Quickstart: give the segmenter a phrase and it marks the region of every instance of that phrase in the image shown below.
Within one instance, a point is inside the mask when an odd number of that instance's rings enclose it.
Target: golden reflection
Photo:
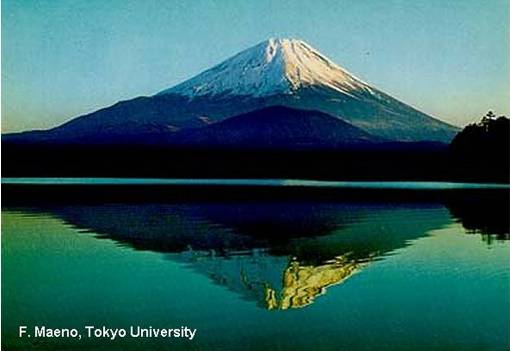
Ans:
[[[291,308],[300,308],[311,304],[317,296],[323,295],[328,287],[341,283],[358,271],[367,262],[359,262],[349,258],[347,254],[336,258],[321,265],[316,266],[310,265],[301,265],[297,260],[292,260],[283,273],[283,286],[280,293],[266,284],[265,289],[265,299],[264,304],[267,309],[274,309],[285,310]]]

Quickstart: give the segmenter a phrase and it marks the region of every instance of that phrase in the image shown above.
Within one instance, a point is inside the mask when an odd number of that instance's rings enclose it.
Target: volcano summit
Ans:
[[[185,82],[160,93],[160,95],[169,94],[185,95],[191,97],[200,96],[243,95],[257,97],[281,94],[296,94],[301,88],[312,87],[319,87],[330,88],[340,93],[349,95],[358,90],[372,90],[367,85],[351,75],[304,42],[300,40],[284,39],[269,39],[237,55]]]

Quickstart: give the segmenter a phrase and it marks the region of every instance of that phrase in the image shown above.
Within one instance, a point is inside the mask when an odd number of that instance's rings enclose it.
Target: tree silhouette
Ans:
[[[451,153],[455,164],[461,172],[468,172],[471,174],[460,174],[465,177],[470,175],[476,177],[480,177],[485,180],[509,181],[510,135],[510,121],[507,117],[503,116],[496,117],[493,111],[489,111],[486,115],[482,117],[480,122],[471,124],[467,126],[455,136],[450,146]]]

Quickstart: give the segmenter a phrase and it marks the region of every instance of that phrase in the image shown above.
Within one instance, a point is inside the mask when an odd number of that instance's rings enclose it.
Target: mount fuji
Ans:
[[[128,143],[133,144],[159,143],[188,146],[213,144],[234,147],[238,144],[269,149],[273,143],[279,147],[293,147],[293,143],[304,140],[310,148],[317,144],[323,147],[344,147],[349,144],[375,144],[387,141],[417,142],[422,141],[449,142],[457,132],[457,128],[432,117],[405,104],[360,80],[301,40],[289,39],[269,39],[243,51],[219,64],[182,83],[151,96],[133,98],[76,118],[53,129],[3,135],[6,142],[80,143]]]

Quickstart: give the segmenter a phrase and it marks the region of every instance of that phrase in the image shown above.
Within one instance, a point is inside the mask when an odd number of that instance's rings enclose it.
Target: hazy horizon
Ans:
[[[172,1],[123,1],[27,2],[3,0],[2,8],[2,133],[53,127],[80,115],[141,95],[151,95],[186,80],[241,51],[271,37],[290,37],[304,40],[338,64],[373,86],[430,115],[457,126],[462,126],[477,120],[490,109],[499,114],[510,114],[510,70],[509,5],[507,1],[480,3],[476,1],[459,1],[447,3],[438,0],[409,2],[399,0],[385,2],[321,1],[310,3],[260,1],[256,3],[201,1],[186,4]]]

